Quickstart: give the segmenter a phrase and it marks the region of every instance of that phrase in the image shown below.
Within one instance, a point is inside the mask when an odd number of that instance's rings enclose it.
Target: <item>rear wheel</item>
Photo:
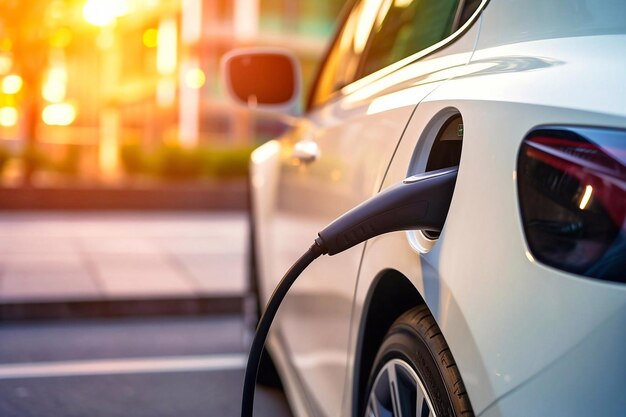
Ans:
[[[426,306],[420,306],[410,310],[395,321],[388,332],[377,354],[370,378],[365,417],[440,417],[457,416],[470,417],[474,415],[458,369],[438,326]]]

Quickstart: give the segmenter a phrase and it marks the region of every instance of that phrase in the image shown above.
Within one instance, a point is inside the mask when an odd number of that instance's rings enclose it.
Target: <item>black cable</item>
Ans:
[[[273,320],[283,299],[292,285],[299,276],[311,263],[326,252],[317,240],[294,264],[284,276],[274,291],[259,322],[250,350],[244,380],[241,417],[253,417],[253,408],[256,378],[260,360],[264,345]]]

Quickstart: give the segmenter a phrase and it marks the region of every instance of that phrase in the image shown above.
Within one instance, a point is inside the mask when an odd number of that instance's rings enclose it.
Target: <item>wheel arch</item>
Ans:
[[[366,297],[359,327],[355,356],[353,382],[354,387],[352,395],[352,417],[359,417],[363,415],[363,396],[367,387],[369,375],[377,352],[382,343],[386,333],[396,319],[410,309],[422,304],[426,304],[420,293],[405,275],[394,269],[388,269],[380,272],[373,281]],[[388,302],[393,299],[393,303]]]

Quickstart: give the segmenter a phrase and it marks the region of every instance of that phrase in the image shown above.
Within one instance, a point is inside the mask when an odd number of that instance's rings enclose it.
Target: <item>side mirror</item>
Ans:
[[[297,108],[301,93],[301,69],[296,57],[290,52],[282,49],[274,48],[248,48],[233,50],[224,55],[221,62],[222,74],[222,79],[228,95],[232,100],[239,104],[251,106],[262,110],[292,112]]]

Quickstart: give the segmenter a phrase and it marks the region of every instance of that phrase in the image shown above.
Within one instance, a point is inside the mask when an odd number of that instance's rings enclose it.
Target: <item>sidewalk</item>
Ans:
[[[35,212],[0,212],[0,305],[19,305],[23,309],[30,305],[60,303],[159,300],[181,300],[228,297],[241,297],[247,289],[244,266],[246,228],[244,212],[205,213],[191,212],[91,212],[87,213]]]

